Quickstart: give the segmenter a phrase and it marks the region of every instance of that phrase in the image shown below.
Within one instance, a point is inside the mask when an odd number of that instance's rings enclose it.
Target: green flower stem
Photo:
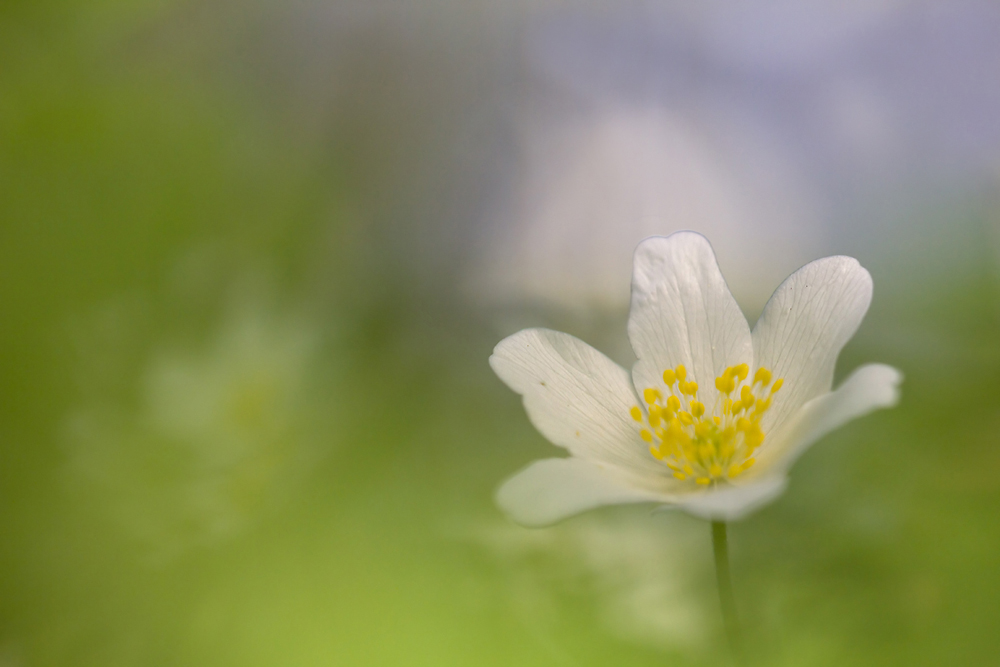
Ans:
[[[722,614],[727,635],[732,652],[736,661],[741,664],[745,663],[742,641],[736,610],[730,573],[727,537],[727,529],[725,521],[712,521],[712,530],[713,548],[717,582]]]

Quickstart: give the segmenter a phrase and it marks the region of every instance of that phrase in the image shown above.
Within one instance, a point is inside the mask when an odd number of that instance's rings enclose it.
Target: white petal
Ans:
[[[700,518],[708,520],[733,521],[740,519],[777,498],[786,489],[786,481],[783,475],[770,475],[739,485],[725,486],[718,489],[708,490],[700,494],[689,496],[678,502],[678,508]]]
[[[794,273],[779,286],[767,304],[753,331],[753,347],[756,366],[769,368],[775,379],[783,377],[784,383],[762,423],[765,433],[781,427],[782,422],[808,401],[830,390],[835,364],[840,351],[857,329],[871,301],[872,283],[869,273],[852,257],[834,256],[811,262]]]
[[[815,441],[845,423],[881,408],[891,407],[898,402],[902,373],[893,367],[881,364],[870,364],[858,368],[835,391],[815,398],[800,409],[775,436],[774,442],[766,441],[758,454],[755,469],[765,470],[769,473],[787,470],[799,455]]]
[[[699,384],[698,399],[711,406],[718,394],[713,381],[729,366],[753,362],[751,336],[747,322],[724,280],[709,242],[702,235],[692,232],[678,232],[667,237],[652,237],[639,244],[634,259],[631,305],[628,331],[630,340],[638,360],[633,370],[634,385],[640,392],[649,386],[663,390],[662,372],[681,363],[686,367],[689,379]]]
[[[638,402],[627,371],[590,346],[570,335],[545,329],[528,329],[501,340],[490,359],[490,366],[510,388],[522,395],[525,408],[532,423],[551,442],[567,449],[576,456],[662,475],[663,469],[649,452],[649,446],[639,438],[639,425],[631,418],[630,411]]]
[[[664,496],[630,486],[611,472],[581,458],[546,459],[535,462],[506,481],[497,491],[495,500],[499,507],[517,523],[531,527],[545,526],[590,509],[606,505],[629,503],[663,501]]]

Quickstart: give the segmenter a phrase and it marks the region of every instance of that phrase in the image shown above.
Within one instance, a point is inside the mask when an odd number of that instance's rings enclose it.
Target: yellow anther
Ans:
[[[729,375],[728,372],[722,376],[717,377],[715,380],[715,385],[718,391],[728,394],[734,390],[735,386],[735,382],[731,376]]]
[[[650,452],[656,459],[662,460],[664,456],[658,448],[654,446],[650,446]]]
[[[746,470],[748,469],[754,464],[755,460],[754,458],[748,458],[742,465],[742,470]]]
[[[751,390],[748,386],[744,385],[741,389],[740,396],[741,400],[744,405],[748,407],[753,405],[755,399]]]
[[[738,476],[742,471],[742,466],[735,464],[730,466],[728,473],[729,478],[734,478]]]
[[[707,477],[700,477],[696,478],[696,483],[700,485],[707,485],[709,484],[711,480]]]
[[[648,442],[652,442],[653,438],[652,433],[645,429],[640,430],[640,436],[644,441]]]
[[[680,470],[679,466],[675,463],[668,461],[667,466],[672,470],[676,472]]]
[[[682,481],[686,479],[686,475],[680,472],[675,472],[673,475],[675,478]]]
[[[712,431],[712,427],[710,423],[706,421],[699,421],[695,426],[695,433],[696,437],[700,438],[704,438],[708,436]]]
[[[712,443],[707,443],[702,445],[698,449],[698,454],[701,459],[708,459],[714,456],[715,452],[715,449]]]
[[[661,421],[661,409],[656,405],[654,404],[649,406],[649,422],[650,426],[655,427],[659,425]]]
[[[693,418],[688,412],[684,411],[680,411],[678,414],[679,420],[685,425],[691,425],[693,422]]]
[[[716,425],[717,426],[721,424],[721,418],[718,416],[714,416],[712,417],[713,421]]]
[[[717,463],[713,463],[709,468],[709,473],[712,477],[716,477],[721,476],[722,472],[722,467]]]
[[[744,363],[734,368],[736,374],[740,381],[742,381],[746,378],[749,371],[748,365]]]
[[[680,363],[675,369],[675,374],[677,379],[682,382],[686,379],[686,369],[684,365]]]
[[[764,433],[761,430],[758,425],[754,424],[745,434],[745,441],[748,447],[755,448],[759,446],[763,441],[765,437]]]
[[[680,401],[678,397],[672,394],[667,400],[667,407],[674,412],[677,412],[680,408]]]
[[[677,377],[675,371],[670,369],[664,370],[663,377],[664,383],[669,387],[673,385]]]
[[[704,404],[698,401],[691,401],[691,412],[694,417],[700,418],[705,412],[705,408]]]
[[[783,385],[783,378],[779,378],[779,379],[775,381],[770,393],[773,394],[779,391]]]
[[[771,405],[772,401],[772,396],[769,395],[766,399],[763,399],[757,402],[755,410],[755,413],[759,415],[767,411]]]
[[[744,417],[737,420],[736,427],[738,431],[745,431],[749,429],[751,425],[751,421]]]
[[[643,393],[643,396],[647,404],[653,404],[660,398],[661,394],[657,389],[653,388],[646,388]]]
[[[764,367],[760,367],[756,372],[754,378],[754,384],[760,382],[763,386],[767,386],[771,382],[772,374],[768,369]]]
[[[635,421],[640,422],[642,421],[642,412],[638,406],[633,406],[630,411],[631,416]]]
[[[732,440],[735,435],[737,430],[735,426],[730,425],[725,428],[722,433],[722,438],[727,441]]]
[[[681,383],[681,390],[683,394],[693,396],[697,393],[698,389],[698,384],[693,381]]]
[[[687,474],[688,475],[693,475],[694,473],[693,469],[690,464],[684,464],[682,467],[683,472]]]

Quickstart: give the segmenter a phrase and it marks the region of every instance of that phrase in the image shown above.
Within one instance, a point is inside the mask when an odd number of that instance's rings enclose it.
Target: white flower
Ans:
[[[574,605],[593,601],[597,618],[609,633],[621,640],[667,650],[695,654],[707,646],[710,610],[699,587],[706,562],[703,557],[704,536],[696,523],[662,515],[657,519],[658,530],[650,530],[645,516],[590,515],[545,531],[529,531],[507,524],[480,526],[472,536],[475,544],[485,549],[506,577],[512,611],[538,633],[556,632],[560,622],[560,595],[570,592]]]
[[[627,305],[628,270],[636,244],[647,236],[667,234],[683,228],[670,221],[684,220],[687,228],[724,241],[716,249],[741,303],[759,314],[773,284],[819,253],[825,234],[810,188],[786,154],[756,137],[748,124],[737,119],[705,127],[705,114],[693,118],[679,110],[656,104],[631,104],[604,98],[569,121],[562,112],[554,120],[530,116],[519,122],[521,154],[513,189],[496,211],[480,253],[470,262],[467,282],[474,297],[505,305],[528,302],[554,305],[572,312],[623,310]],[[775,258],[762,268],[752,257],[768,250]],[[729,137],[729,145],[719,145],[718,136]]]
[[[784,490],[788,468],[809,444],[845,422],[897,402],[901,373],[888,365],[870,364],[855,370],[835,391],[831,391],[835,362],[840,351],[858,327],[871,301],[872,280],[854,258],[835,256],[811,262],[788,277],[773,294],[752,332],[723,278],[708,240],[692,231],[644,240],[635,252],[628,334],[637,359],[631,374],[591,347],[566,333],[530,328],[500,341],[490,359],[491,367],[506,384],[521,395],[531,422],[548,440],[568,450],[572,456],[537,461],[504,483],[497,493],[497,504],[517,522],[531,526],[545,525],[602,505],[639,502],[664,503],[712,520],[736,520],[777,497]]]
[[[318,329],[306,319],[273,312],[255,299],[234,306],[213,338],[200,350],[161,349],[139,367],[141,392],[133,405],[115,397],[92,397],[71,415],[67,427],[75,476],[90,483],[86,490],[106,492],[111,511],[123,526],[152,548],[155,559],[167,559],[192,546],[216,542],[237,535],[271,507],[278,506],[323,451],[314,434],[320,426],[312,370],[319,361]]]

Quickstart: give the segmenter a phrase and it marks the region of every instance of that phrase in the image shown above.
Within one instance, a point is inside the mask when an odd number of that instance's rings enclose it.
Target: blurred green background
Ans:
[[[556,452],[529,424],[517,397],[492,376],[486,361],[496,341],[521,326],[545,325],[575,333],[626,364],[627,264],[618,303],[546,299],[477,288],[481,257],[520,228],[495,222],[520,173],[514,118],[544,116],[554,126],[600,104],[572,87],[602,79],[600,97],[637,95],[604,80],[639,71],[646,105],[693,105],[706,90],[764,117],[799,119],[798,131],[752,135],[781,145],[792,170],[810,174],[810,201],[824,201],[802,259],[748,254],[751,269],[843,252],[857,256],[875,277],[876,295],[867,320],[840,359],[838,378],[865,361],[890,362],[906,373],[901,406],[857,421],[824,439],[796,465],[788,494],[730,530],[735,589],[753,657],[767,665],[990,665],[1000,646],[1000,445],[997,142],[994,60],[1000,25],[993,9],[959,2],[942,21],[897,2],[873,15],[828,22],[819,4],[806,23],[843,36],[819,55],[752,51],[757,60],[650,28],[641,4],[231,3],[220,0],[0,2],[0,666],[102,665],[728,665],[715,595],[708,524],[638,506],[601,510],[540,531],[510,524],[491,503],[494,487],[529,461]],[[821,119],[860,71],[912,84],[888,89],[889,109],[913,111],[874,167],[870,153],[842,151],[842,137]],[[553,75],[548,48],[579,64],[581,48],[604,65]],[[896,58],[892,44],[950,54],[946,65]],[[687,77],[653,86],[659,62],[681,62]],[[628,248],[642,237],[622,218],[604,229]],[[553,252],[594,230],[569,228],[554,236]],[[706,33],[728,21],[724,8],[697,20]],[[741,18],[741,29],[768,45],[774,36]],[[707,118],[701,130],[715,138],[732,127]],[[712,236],[723,260],[743,250]],[[724,44],[742,44],[742,34],[718,30]],[[574,250],[559,261],[600,262]],[[937,87],[960,73],[968,88]],[[770,95],[777,80],[796,95]],[[694,224],[670,219],[662,233]],[[751,236],[771,239],[766,222]]]

